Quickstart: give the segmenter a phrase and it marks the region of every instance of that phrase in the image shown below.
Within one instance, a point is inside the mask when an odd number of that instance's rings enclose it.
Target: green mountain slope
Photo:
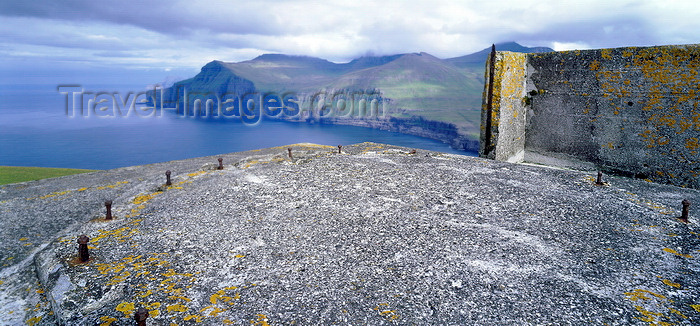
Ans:
[[[481,90],[483,86],[483,81],[460,72],[458,68],[438,58],[426,53],[406,54],[386,64],[348,73],[324,86],[335,89],[379,89],[384,97],[391,100],[390,114],[395,117],[405,118],[416,116],[430,120],[453,123],[466,132],[471,132],[478,128],[481,97]]]
[[[373,90],[379,92],[383,98],[388,119],[372,122],[361,119],[349,122],[336,119],[331,123],[346,123],[418,134],[442,140],[453,138],[456,133],[460,139],[470,139],[469,143],[453,144],[455,147],[473,149],[474,140],[478,140],[484,69],[490,48],[472,54],[448,59],[440,59],[427,53],[414,53],[375,57],[362,57],[346,63],[337,64],[323,59],[303,56],[292,56],[280,54],[265,54],[251,60],[235,63],[211,62],[203,67],[201,72],[193,78],[176,83],[175,86],[197,91],[208,91],[220,94],[226,93],[243,94],[247,92],[291,92],[308,97],[316,92],[355,91]],[[511,42],[496,45],[496,50],[522,52],[547,52],[552,50],[548,48],[530,48]],[[165,93],[169,99],[174,99],[178,93],[171,90]]]

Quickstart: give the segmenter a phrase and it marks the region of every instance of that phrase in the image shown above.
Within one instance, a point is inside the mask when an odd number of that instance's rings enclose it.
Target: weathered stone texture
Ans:
[[[624,325],[662,324],[697,325],[700,321],[700,237],[697,209],[691,205],[689,225],[678,221],[683,198],[700,204],[700,191],[605,175],[605,185],[596,185],[594,174],[519,164],[377,144],[365,143],[345,146],[339,155],[336,146],[301,144],[221,155],[225,169],[217,170],[217,156],[152,164],[10,185],[0,186],[0,325],[134,325],[133,314],[142,306],[150,312],[149,325],[567,325],[593,324]],[[90,236],[90,262],[78,264],[76,238],[83,234]],[[104,200],[112,199],[114,220],[105,220]],[[165,186],[165,170],[172,170],[172,186]],[[287,157],[287,147],[292,147],[294,160]]]
[[[530,104],[527,111],[525,151],[592,162],[600,169],[660,182],[696,188],[700,187],[700,85],[700,45],[687,45],[558,52],[527,55],[527,90]],[[521,83],[518,79],[501,83]],[[520,67],[519,63],[512,66],[516,69]],[[501,143],[509,139],[498,139]],[[498,146],[508,147],[510,143]]]

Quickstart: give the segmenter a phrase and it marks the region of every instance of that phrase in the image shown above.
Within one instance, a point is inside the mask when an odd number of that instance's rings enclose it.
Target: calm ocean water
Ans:
[[[0,165],[105,169],[182,159],[305,142],[329,145],[345,145],[369,141],[473,156],[477,153],[458,151],[441,142],[420,137],[391,132],[358,127],[325,125],[272,121],[265,120],[255,126],[248,126],[237,120],[203,120],[166,115],[151,118],[133,117],[104,118],[96,117],[67,117],[65,113],[66,96],[57,91],[56,85],[0,85]],[[128,91],[142,89],[126,86],[83,86],[84,90],[107,90],[124,94]]]

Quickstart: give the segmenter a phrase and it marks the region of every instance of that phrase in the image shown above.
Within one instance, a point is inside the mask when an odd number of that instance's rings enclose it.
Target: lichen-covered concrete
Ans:
[[[700,324],[700,231],[696,206],[691,206],[690,224],[678,222],[683,198],[700,204],[700,191],[617,177],[606,177],[606,185],[596,185],[591,174],[417,150],[379,144],[367,143],[343,147],[342,155],[333,147],[305,144],[294,145],[290,161],[285,147],[222,155],[225,169],[216,170],[216,157],[190,159],[3,186],[0,192],[0,324],[133,325],[133,313],[141,306],[149,310],[148,325],[427,325],[565,325],[569,324],[652,325],[667,323],[686,325]],[[77,236],[89,235],[91,260],[83,264],[77,260]],[[106,222],[103,201],[111,198],[114,220]],[[166,188],[164,170],[173,170],[173,185]]]
[[[495,54],[493,83],[491,99],[492,103],[491,112],[487,113],[488,90],[489,86],[490,61],[487,61],[485,80],[486,80],[482,106],[482,112],[480,152],[480,156],[502,161],[513,162],[522,162],[525,152],[526,128],[526,104],[524,100],[526,93],[527,75],[526,70],[527,54],[502,51]],[[487,137],[486,124],[486,119],[490,119],[490,142],[485,142],[483,138]],[[487,143],[491,146],[487,149]]]
[[[680,45],[675,46],[637,47],[527,54],[527,80],[524,84],[522,74],[507,74],[508,71],[520,71],[523,62],[502,60],[506,64],[497,65],[495,75],[504,77],[494,81],[494,89],[509,89],[512,94],[524,94],[522,99],[527,113],[524,131],[524,158],[547,156],[562,160],[589,162],[606,171],[653,181],[700,189],[700,45]],[[523,148],[522,139],[500,137],[496,140],[498,149]],[[499,116],[523,115],[523,106],[500,106]],[[495,131],[521,128],[522,121],[494,124]],[[493,157],[499,160],[509,160],[512,156]],[[499,55],[505,58],[515,56],[507,52]],[[494,102],[500,94],[494,93]]]

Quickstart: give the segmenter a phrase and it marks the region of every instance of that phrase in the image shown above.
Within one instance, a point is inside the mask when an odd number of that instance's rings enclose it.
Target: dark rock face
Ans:
[[[515,164],[372,143],[343,146],[341,155],[335,146],[304,144],[132,167],[0,187],[0,263],[0,307],[3,324],[35,323],[39,325],[134,325],[134,313],[142,306],[151,312],[147,324],[301,324],[436,325],[617,324],[646,325],[650,322],[689,325],[700,323],[700,263],[700,238],[696,212],[691,205],[689,225],[678,221],[682,199],[700,203],[700,191],[606,176],[604,185],[596,185],[594,174]],[[78,235],[89,236],[90,262],[76,263]],[[104,220],[104,200],[112,199],[114,220]],[[172,170],[172,186],[164,186],[163,171]],[[224,170],[218,170],[217,157],[223,157]]]
[[[219,108],[223,107],[223,102],[230,98],[243,96],[247,94],[254,94],[256,90],[253,82],[240,77],[235,74],[220,61],[212,61],[203,67],[198,75],[192,78],[175,83],[163,92],[163,106],[170,108],[177,107],[177,114],[184,115],[204,114],[204,112],[196,111],[195,105],[195,101],[200,100],[202,107],[206,108],[207,101],[212,100],[213,108],[208,114],[218,114]],[[160,94],[157,94],[155,100],[160,104]]]

